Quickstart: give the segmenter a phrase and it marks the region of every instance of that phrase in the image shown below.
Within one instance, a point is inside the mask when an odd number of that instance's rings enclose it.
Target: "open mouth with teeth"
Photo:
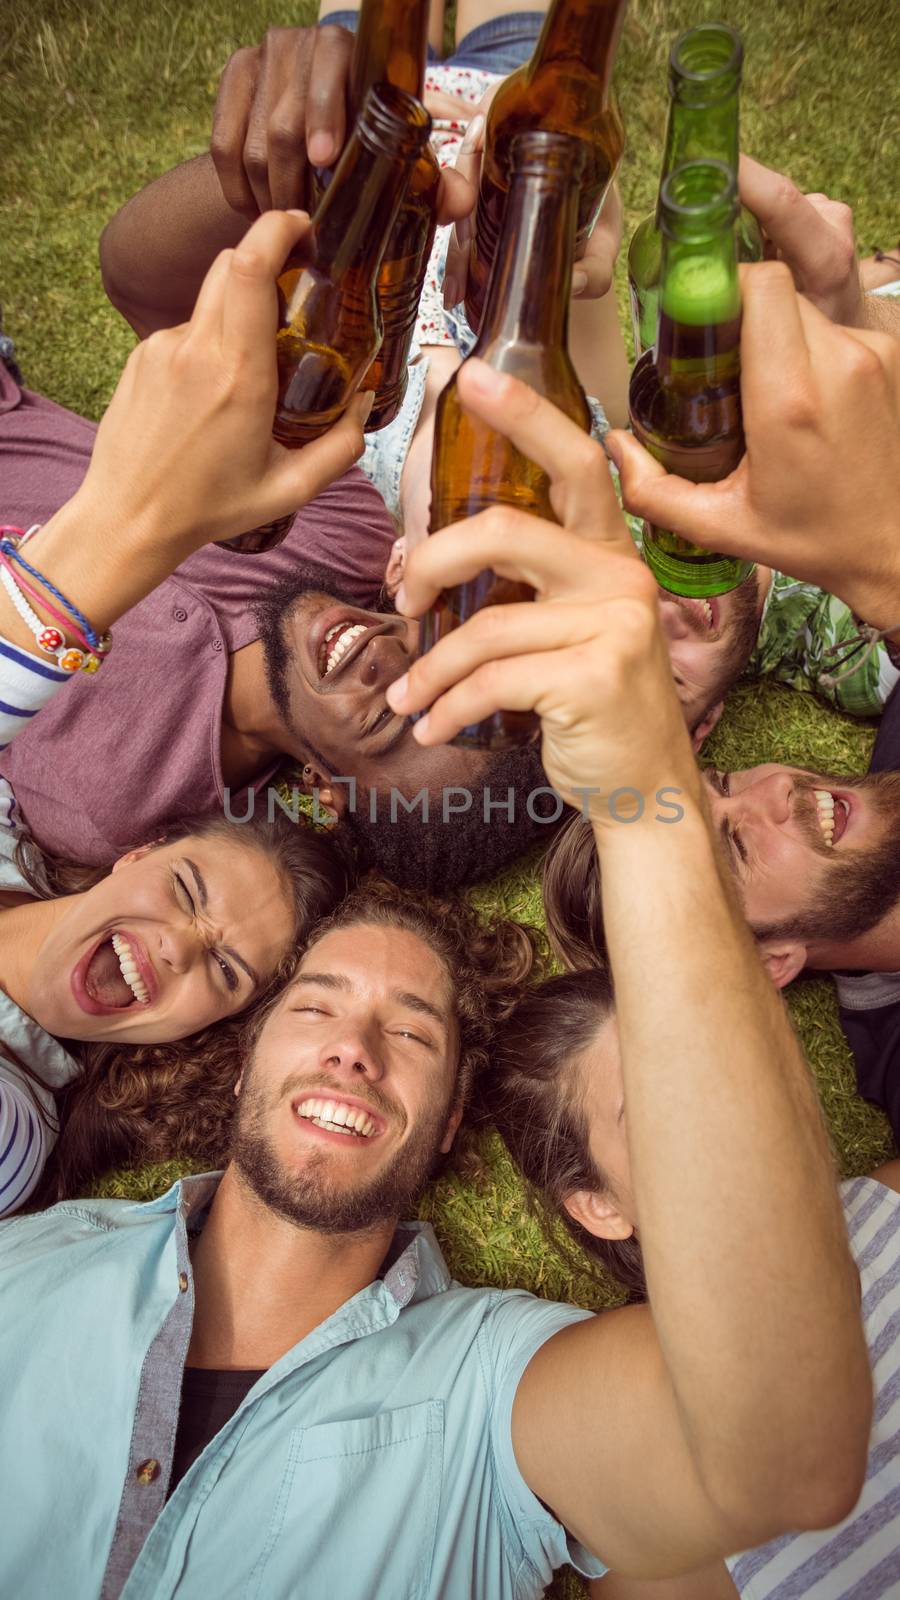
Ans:
[[[828,790],[814,789],[813,793],[816,804],[816,813],[822,835],[828,847],[834,846],[841,838],[846,828],[850,809],[848,801]]]
[[[309,1122],[324,1131],[348,1139],[371,1139],[380,1132],[379,1123],[363,1108],[341,1101],[318,1097],[307,1097],[293,1104],[294,1114],[301,1120]]]
[[[152,996],[142,973],[140,958],[128,935],[117,932],[104,939],[80,961],[73,975],[73,989],[83,1008],[92,1011],[119,1011],[149,1006]]]
[[[325,678],[331,675],[344,660],[357,642],[371,631],[366,624],[343,621],[328,628],[318,654],[319,677]]]

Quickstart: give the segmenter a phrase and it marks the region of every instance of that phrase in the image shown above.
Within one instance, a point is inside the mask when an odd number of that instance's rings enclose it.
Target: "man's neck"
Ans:
[[[230,655],[222,709],[221,764],[224,783],[229,787],[243,786],[280,756],[290,754],[284,728],[270,694],[265,669],[264,648],[261,641],[255,640]]]
[[[814,970],[831,971],[900,971],[900,907],[883,919],[874,929],[854,940],[842,943],[838,942],[818,941],[809,948],[807,965]]]
[[[265,1369],[272,1365],[356,1294],[373,1282],[389,1248],[397,1225],[392,1220],[365,1234],[328,1235],[301,1228],[274,1213],[254,1195],[232,1165],[222,1178],[205,1225],[193,1249],[195,1312],[187,1365],[219,1369]]]

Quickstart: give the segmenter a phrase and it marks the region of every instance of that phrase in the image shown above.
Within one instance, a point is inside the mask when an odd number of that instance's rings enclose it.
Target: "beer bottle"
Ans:
[[[402,406],[407,384],[407,363],[425,275],[434,239],[440,171],[434,154],[427,141],[410,175],[408,188],[386,247],[378,282],[378,295],[384,329],[381,347],[362,385],[376,394],[366,426],[369,432],[382,428],[394,419]],[[428,0],[362,0],[351,68],[350,104],[354,111],[361,107],[370,88],[381,81],[390,83],[421,100],[424,86],[429,10]]]
[[[579,250],[590,234],[618,165],[624,145],[624,130],[611,87],[611,75],[627,0],[552,0],[532,59],[504,80],[491,103],[487,118],[484,158],[465,301],[466,314],[473,330],[478,330],[502,219],[509,179],[512,140],[522,131],[542,129],[576,136],[583,144],[585,157],[577,221]]]
[[[739,352],[741,311],[735,227],[738,205],[734,175],[723,162],[697,161],[679,165],[664,183],[660,203],[660,223],[663,236],[660,299],[655,347],[641,356],[632,374],[629,397],[632,426],[637,438],[666,469],[696,483],[717,481],[732,473],[743,455]],[[753,572],[753,564],[709,552],[664,529],[644,523],[643,554],[659,585],[676,594],[699,597],[714,596],[737,587]]]
[[[290,258],[278,280],[280,317],[276,341],[278,396],[273,428],[274,437],[286,447],[300,448],[333,426],[364,382],[381,341],[382,326],[376,287],[382,257],[412,170],[430,134],[431,120],[422,103],[401,89],[383,83],[371,89],[329,186],[312,219],[301,257]],[[284,517],[221,544],[242,552],[265,550],[281,542],[294,518]]]
[[[590,427],[589,409],[567,350],[567,327],[578,200],[578,183],[584,160],[583,145],[566,135],[534,130],[513,140],[509,196],[478,340],[472,352],[497,370],[523,379],[587,431]],[[547,474],[500,435],[462,409],[455,375],[440,395],[436,413],[432,470],[431,532],[499,503],[554,521]],[[485,606],[534,599],[530,586],[501,578],[489,570],[443,594],[423,621],[422,653]],[[503,711],[462,731],[453,742],[470,748],[503,749],[528,741],[538,730],[535,716]]]
[[[678,164],[703,158],[722,160],[736,175],[739,155],[739,99],[743,62],[743,46],[738,32],[723,23],[713,22],[695,26],[677,37],[670,52],[669,79],[670,106],[659,189]],[[636,357],[651,346],[655,337],[661,261],[661,241],[657,208],[636,227],[629,250],[628,267]],[[738,224],[738,252],[741,262],[762,260],[763,243],[758,221],[747,208],[741,208]]]

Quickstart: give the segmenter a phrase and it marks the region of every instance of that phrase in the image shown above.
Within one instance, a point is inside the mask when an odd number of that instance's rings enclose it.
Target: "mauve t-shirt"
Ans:
[[[147,840],[167,821],[222,808],[224,795],[220,756],[221,721],[228,655],[257,638],[253,604],[269,588],[291,575],[299,557],[328,565],[341,588],[365,608],[376,604],[395,532],[379,494],[355,467],[299,513],[284,543],[268,553],[243,556],[211,545],[194,554],[164,583],[114,625],[115,648],[99,674],[70,681],[0,756],[0,773],[14,790],[18,815],[43,848],[86,863],[108,863],[126,848]],[[24,527],[47,521],[77,490],[88,467],[96,425],[17,385],[0,360],[0,521]],[[245,814],[244,792],[231,797],[236,816]],[[267,782],[274,768],[258,774],[255,787]]]

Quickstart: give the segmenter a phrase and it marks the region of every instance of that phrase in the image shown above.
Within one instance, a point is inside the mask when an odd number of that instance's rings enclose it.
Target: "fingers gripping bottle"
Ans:
[[[625,133],[611,87],[612,72],[627,0],[552,0],[532,60],[503,81],[492,102],[487,117],[484,158],[465,302],[470,327],[478,330],[502,221],[509,181],[512,140],[522,132],[539,129],[567,134],[581,141],[585,149],[577,222],[579,249],[583,246],[597,218],[621,158]]]
[[[739,33],[723,23],[703,23],[679,35],[671,48],[669,70],[670,103],[659,190],[675,167],[687,161],[713,159],[722,161],[736,176],[739,157],[739,99],[744,53]],[[627,258],[636,356],[652,346],[655,336],[662,249],[658,207],[639,224],[632,237]],[[759,223],[747,208],[740,209],[737,234],[739,260],[749,262],[762,260],[763,242]]]
[[[740,348],[741,308],[735,227],[738,205],[734,176],[722,162],[707,161],[682,164],[666,179],[661,196],[662,263],[656,341],[633,368],[629,396],[632,427],[637,438],[666,469],[693,482],[715,482],[728,476],[737,466],[744,452],[740,388]],[[737,587],[752,573],[754,564],[706,551],[667,530],[644,523],[643,555],[661,586],[676,594],[698,597],[715,596]]]
[[[431,121],[422,103],[401,89],[383,83],[370,90],[331,182],[314,215],[302,253],[289,259],[278,281],[280,318],[276,339],[278,394],[272,434],[288,448],[299,448],[318,437],[339,420],[355,393],[363,386],[381,342],[382,325],[377,286],[383,255],[414,167],[429,137]],[[286,517],[222,543],[238,551],[260,551],[280,543],[294,519]]]
[[[524,380],[588,432],[591,415],[566,347],[578,200],[578,182],[584,159],[582,144],[563,134],[532,130],[513,141],[509,196],[478,339],[473,353],[494,368]],[[455,376],[442,392],[437,408],[432,466],[431,532],[495,505],[507,505],[552,522],[557,520],[550,502],[548,475],[504,437],[462,409]],[[532,600],[535,592],[526,584],[510,581],[489,570],[443,594],[423,622],[422,653],[486,606]],[[462,731],[453,742],[471,748],[498,750],[528,742],[539,730],[534,715],[502,711]]]

